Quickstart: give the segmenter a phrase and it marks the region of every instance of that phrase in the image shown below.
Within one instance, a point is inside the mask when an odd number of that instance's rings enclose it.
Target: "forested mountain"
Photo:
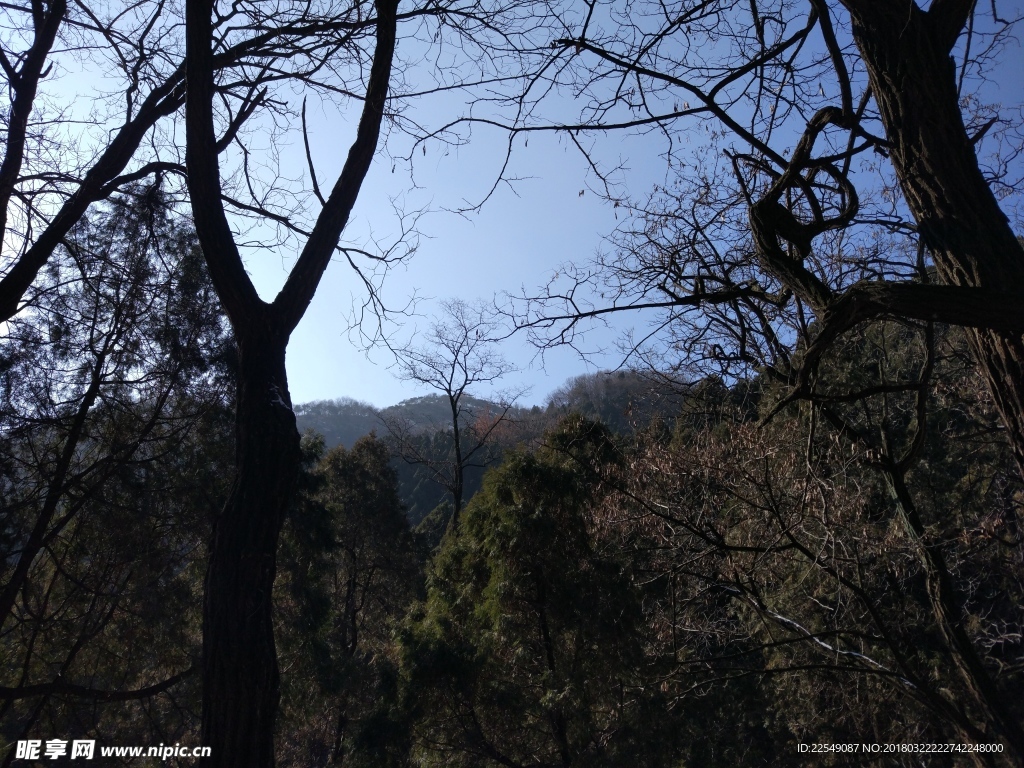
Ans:
[[[296,405],[294,409],[298,428],[303,432],[311,430],[322,436],[329,447],[342,446],[351,448],[360,437],[382,428],[379,411],[371,405],[347,397],[334,400],[318,401]]]
[[[466,468],[464,496],[467,501],[480,490],[485,469],[500,460],[504,452],[524,443],[534,443],[561,418],[571,413],[578,413],[607,424],[615,433],[626,434],[647,427],[657,419],[670,429],[689,388],[665,377],[631,371],[586,373],[572,378],[550,395],[545,407],[512,407],[506,411],[500,404],[469,396],[464,398],[462,407],[469,418],[467,429],[472,430],[475,420],[499,413],[507,423],[493,436],[491,454],[481,463]],[[400,424],[404,434],[416,443],[419,455],[443,462],[450,453],[451,415],[450,404],[444,395],[435,394],[415,398],[381,409],[350,399],[312,402],[295,406],[298,428],[321,435],[327,447],[343,446],[351,448],[360,438],[373,432],[392,445],[401,498],[412,525],[416,526],[450,495],[448,489],[420,462],[403,459],[388,427]]]
[[[523,440],[537,436],[561,416],[575,412],[603,422],[617,432],[623,433],[648,426],[654,418],[673,420],[687,390],[686,385],[652,374],[642,374],[631,370],[585,374],[574,377],[550,394],[543,407],[512,407],[506,415],[508,420],[524,428]],[[450,429],[451,414],[448,401],[443,395],[431,394],[406,400],[382,409],[348,398],[299,404],[294,407],[300,431],[312,430],[323,436],[327,447],[342,445],[349,448],[361,437],[375,431],[382,435],[387,433],[387,420],[402,420],[415,433],[430,433]],[[467,395],[464,405],[472,415],[497,412],[500,404]]]
[[[400,498],[412,525],[416,526],[432,511],[450,497],[450,492],[441,480],[422,461],[400,455],[396,437],[390,434],[389,429],[401,430],[405,440],[413,446],[420,457],[439,463],[451,463],[451,413],[449,401],[443,395],[429,395],[411,399],[379,410],[367,404],[348,399],[316,402],[298,405],[295,409],[298,427],[304,432],[310,432],[322,437],[326,447],[353,447],[361,437],[374,433],[391,446],[391,464],[398,477]],[[485,467],[494,457],[490,457],[480,466],[466,467],[464,495],[468,499],[479,489]],[[499,405],[468,396],[463,404],[468,416],[489,414],[498,410]],[[536,415],[525,409],[514,408],[505,415],[516,425],[516,435],[526,435],[527,423],[533,423]]]
[[[298,426],[301,431],[311,430],[323,436],[326,444],[330,448],[340,445],[351,448],[359,438],[375,431],[382,435],[387,432],[385,419],[399,419],[408,424],[414,432],[425,433],[443,430],[446,424],[450,425],[451,415],[447,400],[441,395],[429,395],[410,399],[382,409],[348,398],[297,404],[294,409]],[[472,397],[466,397],[467,408],[484,413],[496,409],[498,404]],[[512,415],[521,419],[527,412],[523,409],[514,409]]]

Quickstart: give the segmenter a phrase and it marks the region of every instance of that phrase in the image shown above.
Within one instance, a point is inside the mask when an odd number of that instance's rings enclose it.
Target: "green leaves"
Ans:
[[[569,417],[553,431],[537,453],[516,452],[486,477],[483,489],[467,507],[462,527],[444,539],[429,576],[427,601],[421,613],[410,620],[403,636],[403,668],[408,700],[415,701],[416,754],[428,764],[475,765],[479,755],[518,764],[613,765],[616,754],[649,755],[654,766],[666,743],[649,737],[658,730],[649,722],[639,726],[654,693],[638,684],[638,672],[648,664],[640,644],[641,596],[619,560],[597,550],[592,532],[591,504],[603,491],[600,478],[618,455],[606,429],[581,417]]]

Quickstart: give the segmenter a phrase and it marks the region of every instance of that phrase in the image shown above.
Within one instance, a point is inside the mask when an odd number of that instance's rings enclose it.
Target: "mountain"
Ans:
[[[323,400],[298,405],[294,408],[298,428],[301,433],[312,430],[322,435],[328,448],[341,444],[350,449],[359,438],[375,430],[382,434],[386,431],[380,419],[380,412],[371,405],[351,398],[340,398],[335,400]]]
[[[512,420],[524,425],[527,432],[539,434],[556,420],[573,411],[602,422],[616,433],[627,433],[636,428],[644,428],[655,418],[672,419],[679,410],[688,390],[688,386],[661,377],[629,371],[591,373],[573,377],[551,394],[544,407],[514,408],[508,413]],[[350,448],[358,438],[373,431],[382,436],[387,434],[385,420],[398,420],[413,434],[450,430],[451,415],[447,398],[439,393],[409,399],[383,409],[349,398],[318,401],[297,405],[295,409],[299,432],[311,429],[323,435],[328,448],[340,444]],[[464,396],[464,408],[472,417],[500,412],[500,406],[484,399]],[[523,434],[522,439],[527,440],[534,435]]]
[[[624,434],[647,427],[656,418],[670,424],[681,409],[689,388],[660,377],[654,377],[630,371],[617,371],[586,374],[572,378],[550,395],[545,407],[513,408],[508,412],[509,425],[491,434],[490,465],[499,463],[504,452],[522,443],[531,444],[540,439],[544,432],[569,413],[576,412],[605,424],[614,432]],[[440,464],[450,460],[451,413],[448,399],[439,393],[409,399],[383,409],[349,398],[312,402],[295,406],[299,431],[313,430],[323,435],[328,448],[341,444],[350,449],[359,438],[374,431],[391,444],[394,451],[397,443],[391,436],[386,423],[399,424],[407,445],[412,441],[418,454]],[[446,500],[448,493],[425,466],[405,462],[396,452],[393,465],[398,475],[400,494],[411,524],[415,526]],[[487,421],[502,413],[501,406],[483,399],[466,396],[463,401],[463,427],[468,430],[476,419]],[[465,500],[469,500],[481,486],[486,466],[467,468],[465,476]]]
[[[391,420],[402,422],[404,428],[413,434],[433,433],[450,429],[451,413],[447,398],[439,394],[412,398],[382,409],[350,398],[317,401],[297,405],[294,410],[300,433],[310,429],[324,436],[328,449],[339,444],[349,448],[361,437],[375,430],[383,438],[388,432],[384,421]],[[500,413],[500,406],[489,401],[465,395],[463,399],[463,411],[471,418],[481,415]],[[510,414],[513,418],[520,418],[529,413],[529,409],[513,408]]]
[[[620,371],[589,373],[571,378],[549,396],[545,412],[556,419],[575,412],[602,423],[615,433],[626,434],[634,430],[646,428],[655,418],[670,421],[678,414],[690,389],[689,385],[658,374],[625,370]]]

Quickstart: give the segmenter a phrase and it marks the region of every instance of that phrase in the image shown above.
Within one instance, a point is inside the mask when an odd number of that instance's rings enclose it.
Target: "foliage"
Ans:
[[[192,232],[174,219],[158,186],[133,187],[76,228],[47,271],[32,310],[10,322],[0,350],[5,371],[0,411],[3,427],[0,440],[3,564],[0,723],[7,740],[72,733],[126,741],[173,742],[194,733],[198,704],[192,675],[199,658],[199,599],[204,559],[203,539],[226,492],[224,473],[230,470],[230,343]]]
[[[356,764],[375,748],[378,711],[394,676],[390,648],[391,631],[417,593],[420,569],[409,528],[397,494],[397,482],[386,446],[372,435],[359,439],[349,451],[341,445],[324,453],[322,442],[308,438],[304,444],[307,467],[303,489],[285,528],[277,592],[282,665],[291,671],[285,681],[279,757],[281,765],[316,766],[331,764]]]
[[[448,533],[431,567],[426,604],[414,613],[401,641],[405,695],[415,713],[414,754],[423,765],[535,764],[568,765],[621,765],[627,758],[648,765],[665,764],[669,729],[657,691],[641,686],[636,673],[646,665],[637,630],[642,621],[642,594],[618,560],[594,548],[586,506],[602,492],[600,475],[617,453],[605,428],[577,417],[565,421],[537,454],[515,453],[486,478],[484,489],[468,506],[463,526]]]
[[[70,734],[123,744],[195,740],[199,726],[217,764],[395,766],[735,766],[799,762],[799,742],[997,744],[1004,752],[936,755],[940,765],[1018,765],[1024,758],[1024,562],[1024,365],[1021,243],[999,205],[1015,190],[1019,128],[975,89],[1013,31],[994,3],[901,0],[551,3],[300,4],[227,6],[148,4],[95,8],[56,0],[0,10],[7,101],[0,179],[0,319],[0,731],[5,741]],[[582,321],[626,309],[658,312],[652,332],[626,343],[670,388],[630,372],[576,378],[531,413],[472,399],[467,390],[510,372],[495,350],[496,320],[481,305],[452,300],[422,346],[400,350],[406,376],[439,390],[444,422],[401,424],[390,446],[372,436],[329,451],[314,439],[300,445],[287,387],[286,345],[329,263],[340,251],[368,291],[364,312],[385,314],[377,282],[404,253],[402,245],[376,254],[338,244],[388,126],[412,132],[414,143],[463,140],[478,119],[494,127],[509,107],[509,132],[557,131],[583,151],[610,203],[633,214],[592,264],[563,267],[517,317],[542,346],[575,342]],[[671,172],[648,197],[619,194],[581,135],[621,129],[661,131]],[[305,99],[334,95],[359,107],[359,129],[330,195],[321,194],[308,137]],[[39,85],[68,64],[111,64],[88,114],[52,109]],[[248,251],[304,242],[277,299],[264,302],[245,271]],[[470,115],[440,127],[421,126],[401,107],[410,96],[477,91]],[[310,183],[271,170],[289,125],[302,137]],[[183,163],[198,235],[176,218],[167,180],[183,173]],[[248,237],[230,210],[279,227],[280,238]],[[564,102],[546,119],[547,104],[561,90],[584,105],[568,124]],[[857,756],[859,764],[919,765],[918,755]],[[430,473],[396,473],[389,462],[396,447]],[[186,106],[185,147],[161,128]],[[411,65],[436,42],[433,70],[422,80]],[[66,130],[83,117],[95,131],[95,145]],[[685,158],[689,119],[706,131]],[[329,418],[331,406],[313,405],[299,416]],[[848,755],[826,754],[817,764],[848,765]],[[375,413],[350,403],[364,427]],[[271,154],[257,153],[266,126]]]
[[[1022,717],[1012,692],[1019,685],[1020,633],[1020,488],[1011,453],[993,426],[994,413],[969,361],[962,332],[939,329],[926,412],[917,410],[918,389],[882,390],[844,406],[789,407],[763,426],[728,399],[721,401],[718,420],[698,430],[686,428],[670,443],[647,442],[636,456],[620,497],[605,503],[615,537],[631,541],[636,564],[661,591],[650,619],[678,664],[669,690],[683,712],[718,712],[723,735],[746,722],[733,703],[724,713],[719,708],[735,685],[762,708],[762,759],[794,753],[796,742],[912,742],[938,740],[953,732],[963,741],[1003,743],[1002,728]],[[867,381],[911,375],[922,337],[894,324],[869,328],[847,340],[830,377],[860,391]],[[914,445],[920,456],[898,467],[889,456]],[[884,437],[873,445],[858,438],[873,432]],[[1013,758],[998,757],[985,763],[1010,764]],[[778,395],[768,391],[763,411]]]

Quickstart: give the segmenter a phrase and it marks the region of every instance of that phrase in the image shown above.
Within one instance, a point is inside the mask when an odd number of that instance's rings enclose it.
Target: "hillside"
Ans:
[[[499,462],[503,453],[521,443],[532,443],[560,419],[573,412],[604,423],[615,433],[623,434],[648,426],[655,417],[670,422],[679,411],[684,397],[684,388],[670,385],[665,379],[654,379],[632,372],[602,372],[573,377],[551,394],[544,407],[514,408],[509,411],[510,427],[493,436],[489,465]],[[299,431],[311,430],[323,435],[328,448],[340,445],[351,448],[360,437],[375,432],[396,448],[385,422],[400,424],[404,433],[417,444],[416,450],[442,464],[447,461],[450,448],[450,411],[447,399],[438,393],[409,399],[383,409],[349,398],[300,404],[295,409]],[[448,492],[424,466],[411,464],[401,458],[396,452],[392,465],[398,475],[400,496],[410,522],[415,526],[446,499]],[[474,419],[500,412],[500,406],[483,399],[465,397],[463,423],[468,429]],[[468,500],[480,489],[487,466],[476,466],[466,470],[464,499]]]
[[[443,431],[450,426],[451,416],[447,399],[441,395],[428,395],[409,399],[383,409],[349,398],[317,401],[296,405],[295,411],[299,432],[311,429],[324,436],[328,448],[340,445],[350,448],[361,437],[374,431],[383,438],[387,433],[386,420],[400,421],[411,433],[418,434]],[[486,400],[465,396],[463,408],[472,416],[494,412],[499,406]],[[514,418],[521,417],[530,411],[516,408],[511,414]]]
[[[512,408],[509,416],[523,427],[519,439],[527,440],[541,432],[562,416],[574,411],[604,423],[614,432],[622,434],[646,426],[655,418],[671,419],[678,412],[685,395],[685,385],[672,384],[666,379],[656,379],[630,371],[588,373],[571,378],[548,397],[544,407]],[[327,446],[345,445],[348,449],[361,437],[375,430],[381,437],[387,434],[385,420],[400,420],[411,433],[430,433],[449,429],[451,416],[447,399],[438,393],[409,399],[383,409],[349,398],[317,401],[296,405],[295,411],[300,433],[311,429],[324,436]],[[471,416],[495,412],[500,406],[483,399],[465,396],[464,406]]]

